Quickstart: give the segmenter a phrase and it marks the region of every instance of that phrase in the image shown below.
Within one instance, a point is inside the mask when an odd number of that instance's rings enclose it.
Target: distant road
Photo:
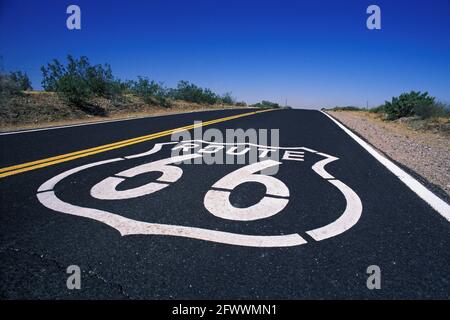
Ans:
[[[0,225],[0,298],[167,299],[288,299],[343,298],[386,299],[421,298],[450,299],[450,237],[449,206],[411,178],[396,170],[389,161],[371,151],[369,146],[321,112],[309,110],[283,110],[255,112],[254,108],[190,113],[5,135],[0,135],[1,156],[0,167],[1,216]],[[217,135],[231,129],[279,130],[279,145],[269,149],[267,141],[249,144],[226,144],[207,136],[193,137],[190,143],[171,141],[173,132],[191,132],[202,121],[202,131]],[[71,265],[79,266],[81,271],[81,289],[68,290],[66,268]],[[377,265],[381,272],[381,289],[367,289],[368,267]],[[244,162],[231,164],[205,164],[214,151]],[[252,152],[258,156],[258,163],[249,163],[245,158]],[[268,174],[265,170],[275,169],[276,173]]]

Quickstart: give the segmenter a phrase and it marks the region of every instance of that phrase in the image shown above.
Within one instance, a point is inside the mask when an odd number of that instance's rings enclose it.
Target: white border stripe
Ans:
[[[450,206],[445,201],[441,199],[429,190],[418,181],[391,161],[378,152],[371,146],[351,131],[338,121],[323,111],[320,111],[335,123],[344,131],[390,171],[395,175],[414,192],[422,199],[425,201],[448,221],[450,222]]]

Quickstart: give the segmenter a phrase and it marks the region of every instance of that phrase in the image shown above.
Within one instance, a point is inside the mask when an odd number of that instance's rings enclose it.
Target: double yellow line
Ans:
[[[271,109],[263,110],[250,112],[231,116],[212,120],[196,124],[181,127],[138,137],[87,149],[64,154],[39,160],[29,162],[2,168],[0,168],[0,178],[2,178],[24,172],[30,171],[68,161],[108,151],[143,142],[170,135],[174,133],[189,130],[200,127],[236,119],[264,112],[271,111]]]

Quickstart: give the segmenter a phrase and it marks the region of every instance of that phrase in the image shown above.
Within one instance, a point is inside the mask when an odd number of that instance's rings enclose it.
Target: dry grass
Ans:
[[[155,105],[149,105],[142,101],[139,97],[131,95],[125,95],[122,99],[115,101],[103,98],[93,98],[88,102],[100,110],[104,111],[106,116],[101,116],[91,115],[73,106],[69,105],[59,98],[57,94],[48,92],[32,91],[15,97],[10,100],[8,104],[0,106],[0,131],[6,131],[46,127],[82,123],[139,117],[160,115],[187,112],[235,108],[242,108],[242,107],[218,105],[203,105],[181,101],[171,101],[172,106],[168,108]]]

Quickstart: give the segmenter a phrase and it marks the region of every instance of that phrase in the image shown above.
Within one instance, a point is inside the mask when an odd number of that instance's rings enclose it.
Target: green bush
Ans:
[[[33,89],[31,83],[31,82],[27,74],[20,71],[15,71],[17,72],[11,72],[9,76],[11,80],[15,83],[18,89],[22,91],[31,90]]]
[[[32,90],[31,82],[26,74],[20,71],[12,72],[8,74],[4,73],[5,72],[0,72],[0,101],[1,105],[5,104],[14,96],[20,95],[22,91],[28,90]]]
[[[383,104],[384,105],[380,105],[376,107],[369,109],[369,112],[376,113],[385,113],[385,105]]]
[[[277,103],[272,102],[264,100],[259,103],[253,104],[252,107],[261,108],[280,108],[280,105]]]
[[[108,64],[102,65],[96,65],[92,66],[89,62],[88,58],[83,56],[77,59],[69,55],[67,58],[67,64],[63,65],[56,59],[41,68],[43,76],[42,85],[45,90],[59,93],[68,102],[80,107],[87,104],[87,100],[94,95],[107,98],[113,98],[123,93],[120,81],[114,78],[112,72],[111,68]]]
[[[335,111],[362,111],[365,109],[359,108],[361,107],[351,106],[337,106],[335,107],[330,109],[330,110]]]
[[[65,74],[58,80],[57,89],[57,93],[65,100],[69,103],[79,107],[84,107],[89,99],[93,95],[86,80],[79,75],[75,74]]]
[[[0,73],[0,106],[2,106],[6,104],[12,96],[13,96],[20,93],[20,89],[17,85],[9,76],[9,75],[2,73]]]
[[[175,89],[166,89],[162,83],[158,83],[146,77],[138,77],[136,81],[130,80],[124,81],[114,78],[111,68],[108,64],[102,65],[91,65],[87,57],[82,56],[78,60],[69,55],[66,64],[61,63],[55,59],[46,65],[41,67],[43,77],[42,81],[42,85],[45,90],[59,93],[64,99],[71,103],[80,107],[87,105],[87,101],[93,96],[98,96],[110,99],[117,97],[121,97],[124,93],[134,94],[141,97],[148,104],[170,107],[170,99],[177,99],[200,104],[210,104],[221,103],[229,105],[233,105],[236,101],[229,92],[221,96],[211,91],[210,89],[202,88],[186,81],[180,81]]]
[[[414,107],[414,114],[418,116],[423,119],[426,119],[440,117],[446,115],[446,108],[448,111],[448,106],[443,103],[439,102],[435,102],[433,103],[428,105],[424,104],[419,104]]]
[[[143,99],[146,103],[155,105],[156,104],[166,107],[170,107],[170,104],[167,98],[167,89],[165,89],[162,83],[158,83],[152,80],[150,80],[146,77],[139,76],[137,81],[133,81],[129,82],[130,87],[130,91]]]
[[[169,95],[174,99],[184,100],[190,102],[202,104],[214,104],[220,101],[220,97],[209,89],[204,89],[188,82],[189,81],[179,81],[177,88],[169,90]]]
[[[132,93],[133,93],[133,88],[135,81],[131,80],[127,80],[123,81],[119,80],[117,83],[120,89],[120,92],[129,94]]]
[[[20,89],[18,85],[15,81],[13,81],[9,75],[2,73],[0,73],[0,95],[4,97],[14,95],[20,93]]]
[[[93,93],[89,85],[87,74],[87,70],[90,65],[86,57],[82,57],[78,60],[69,55],[67,58],[67,66],[65,66],[55,59],[51,63],[47,63],[47,67],[43,66],[41,68],[43,76],[42,85],[46,91],[53,91],[58,93],[64,99],[68,102],[77,106],[81,107],[86,104],[88,99],[92,96]]]
[[[419,92],[412,91],[409,93],[404,93],[397,97],[393,97],[391,102],[386,101],[384,110],[390,120],[397,119],[402,117],[413,116],[416,108],[427,108],[435,103],[435,98],[428,95],[428,91],[423,93]]]
[[[233,99],[231,92],[228,92],[226,93],[220,97],[220,100],[223,104],[228,105],[234,105],[236,102],[234,97]]]
[[[446,116],[450,116],[450,104],[443,103],[444,107],[444,115]]]
[[[120,85],[120,81],[114,78],[112,72],[110,65],[106,64],[104,66],[100,65],[93,66],[89,66],[86,70],[86,79],[90,89],[94,95],[95,95],[107,98],[112,98],[118,95],[122,94],[122,89]]]
[[[47,67],[43,66],[42,65],[41,70],[43,77],[41,83],[45,91],[56,92],[58,91],[58,83],[61,78],[66,72],[65,67],[55,58],[52,62],[47,64]]]

